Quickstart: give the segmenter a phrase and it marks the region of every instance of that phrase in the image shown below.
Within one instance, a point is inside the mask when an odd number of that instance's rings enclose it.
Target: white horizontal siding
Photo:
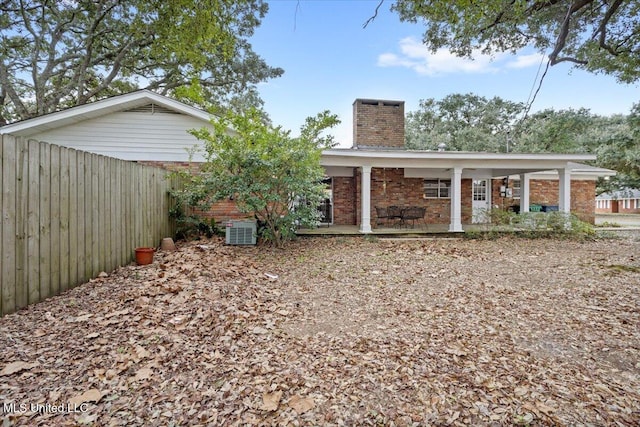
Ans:
[[[182,114],[127,112],[118,112],[37,134],[30,137],[54,144],[127,160],[144,161],[189,161],[188,150],[195,146],[201,148],[203,144],[193,136],[186,132],[191,129],[197,129],[210,126],[207,122]],[[192,161],[203,161],[202,154],[194,154]]]

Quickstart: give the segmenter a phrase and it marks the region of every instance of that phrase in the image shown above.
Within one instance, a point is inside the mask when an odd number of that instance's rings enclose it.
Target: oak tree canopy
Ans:
[[[59,0],[0,0],[0,125],[49,113],[53,111],[141,88],[146,88],[203,107],[209,103],[224,104],[241,95],[255,95],[255,85],[261,81],[280,76],[284,70],[270,66],[253,51],[248,40],[267,12],[268,6],[263,0]]]
[[[396,0],[391,6],[392,10],[398,13],[402,21],[425,24],[423,42],[432,52],[444,47],[463,57],[470,57],[476,48],[487,54],[499,52],[514,52],[529,45],[548,55],[550,65],[566,62],[586,71],[611,75],[621,82],[630,83],[640,81],[640,2],[635,0],[465,0]]]

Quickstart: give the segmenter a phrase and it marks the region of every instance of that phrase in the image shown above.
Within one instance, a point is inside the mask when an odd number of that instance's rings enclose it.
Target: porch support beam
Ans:
[[[361,216],[360,233],[372,233],[371,222],[371,166],[361,166]]]
[[[450,221],[449,232],[463,232],[461,221],[461,200],[462,196],[461,191],[461,180],[463,167],[455,167],[451,169],[451,200],[450,198],[451,206]]]
[[[530,204],[530,185],[529,174],[523,172],[520,176],[520,212],[529,212]]]
[[[564,168],[562,169],[558,169],[559,179],[559,211],[562,212],[569,213],[571,204],[571,176],[570,169]]]

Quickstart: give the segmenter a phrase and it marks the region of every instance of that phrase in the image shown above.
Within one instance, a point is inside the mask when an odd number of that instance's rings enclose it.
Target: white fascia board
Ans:
[[[354,167],[342,167],[328,166],[324,168],[326,176],[335,177],[354,177]]]
[[[447,151],[439,152],[435,151],[391,150],[365,150],[343,149],[331,149],[322,151],[323,157],[330,158],[343,157],[355,159],[384,159],[393,160],[404,159],[453,160],[459,161],[478,160],[532,160],[536,161],[543,160],[549,160],[569,162],[595,160],[597,156],[589,154],[570,154],[540,153],[536,154],[524,153],[498,153],[476,152],[463,152]]]
[[[335,149],[323,151],[321,162],[322,166],[349,166],[356,167],[365,165],[375,167],[400,168],[447,168],[458,167],[470,169],[511,169],[533,171],[539,171],[551,169],[566,168],[569,162],[595,160],[595,156],[591,155],[569,154],[521,154],[450,152],[433,152],[403,151],[344,150]]]
[[[115,96],[87,104],[52,113],[0,127],[0,134],[10,134],[18,136],[27,136],[43,132],[47,130],[64,126],[111,113],[125,110],[153,103],[178,112],[209,122],[214,116],[204,111],[172,99],[147,90],[141,90],[126,94]]]

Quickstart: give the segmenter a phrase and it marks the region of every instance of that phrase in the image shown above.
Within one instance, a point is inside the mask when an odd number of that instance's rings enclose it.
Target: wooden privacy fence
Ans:
[[[111,271],[132,261],[136,247],[158,245],[160,238],[173,235],[174,227],[168,215],[170,205],[169,190],[176,183],[166,179],[166,170],[31,140],[2,135],[0,142],[0,189],[0,211],[2,215],[0,229],[1,254],[0,259],[0,316],[57,294],[97,276],[102,271]]]

